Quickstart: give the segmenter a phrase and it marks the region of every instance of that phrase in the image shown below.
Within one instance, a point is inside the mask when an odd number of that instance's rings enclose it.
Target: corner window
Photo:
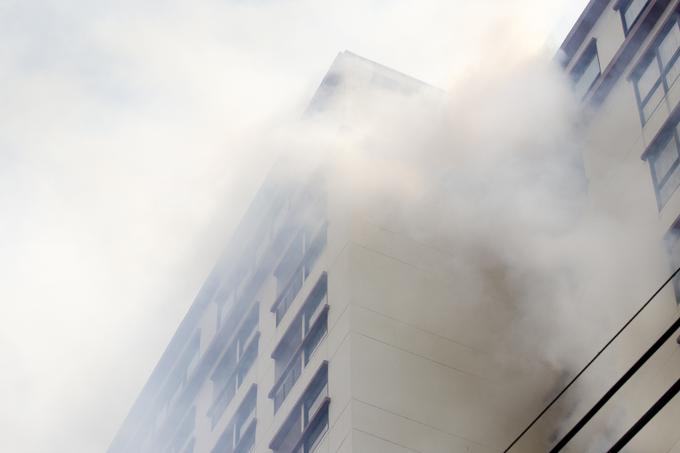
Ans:
[[[589,92],[600,75],[601,71],[597,50],[596,42],[594,38],[585,50],[577,63],[571,73],[571,77],[574,84],[574,91],[578,99],[584,99]]]
[[[646,158],[649,164],[653,183],[657,197],[657,201],[659,210],[663,207],[680,184],[680,138],[676,124],[665,132],[658,141],[654,144],[648,152]]]
[[[650,0],[624,0],[619,6],[619,10],[621,15],[624,31],[625,34],[627,35],[631,29],[645,7]]]
[[[650,51],[645,57],[642,64],[633,72],[632,77],[642,125],[646,123],[664,99],[670,88],[675,82],[680,74],[680,64],[677,59],[680,54],[680,27],[675,16],[664,28],[662,32],[656,40]]]

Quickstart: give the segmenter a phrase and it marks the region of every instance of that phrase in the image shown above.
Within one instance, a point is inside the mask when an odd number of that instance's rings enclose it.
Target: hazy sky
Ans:
[[[168,1],[0,0],[0,355],[3,371],[0,375],[0,452],[104,452],[207,274],[218,251],[240,217],[270,164],[275,151],[253,144],[282,120],[300,113],[338,51],[346,49],[446,89],[485,60],[484,47],[498,44],[514,56],[553,52],[585,4],[586,0],[486,0],[432,0]]]

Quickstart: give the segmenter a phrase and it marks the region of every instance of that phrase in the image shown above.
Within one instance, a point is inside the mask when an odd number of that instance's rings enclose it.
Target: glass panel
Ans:
[[[632,0],[627,7],[624,13],[624,18],[626,25],[626,29],[630,30],[631,26],[644,8],[648,1],[649,0]]]
[[[659,84],[652,95],[650,97],[647,102],[642,108],[642,113],[645,124],[656,110],[659,105],[664,98],[664,93],[663,88],[661,84]]]
[[[276,311],[276,320],[278,325],[292,303],[300,290],[304,281],[304,270],[301,266],[296,273],[292,277],[288,285],[280,296]]]
[[[211,417],[212,425],[214,426],[220,418],[231,401],[235,395],[237,386],[236,377],[233,377],[222,390],[214,404],[212,410]]]
[[[680,46],[680,29],[676,21],[668,32],[659,45],[658,51],[663,67],[666,67],[672,59],[676,52]]]
[[[309,297],[304,310],[305,322],[304,329],[306,334],[312,326],[325,306],[324,302],[326,301],[327,289],[327,283],[325,273],[319,280]]]
[[[674,83],[680,74],[680,58],[676,58],[671,64],[666,73],[666,82],[669,89]]]
[[[309,360],[324,337],[326,333],[327,329],[327,321],[323,320],[314,331],[309,334],[310,336],[305,346],[305,366],[309,361]]]
[[[303,337],[302,332],[301,321],[298,317],[293,323],[281,341],[281,344],[277,348],[275,360],[275,379],[278,380],[286,369],[293,356],[297,351],[302,341]]]
[[[327,235],[326,227],[325,226],[319,230],[314,238],[311,242],[306,252],[305,265],[305,278],[310,274],[313,267],[324,248],[326,243]]]
[[[652,159],[652,166],[657,182],[661,183],[665,178],[673,165],[678,159],[678,152],[675,139],[671,137],[667,144],[662,148],[660,152],[656,153]]]
[[[310,419],[318,409],[327,395],[328,395],[327,386],[327,376],[325,372],[313,382],[310,386],[310,388],[306,391],[304,405],[304,415],[305,427],[310,421]]]
[[[258,347],[258,343],[253,343],[244,356],[243,359],[239,365],[238,379],[238,383],[239,387],[242,384],[253,365],[257,356]]]
[[[314,453],[321,442],[327,430],[328,426],[328,413],[326,409],[323,414],[322,413],[316,422],[315,420],[315,426],[308,432],[307,437],[305,441],[305,453]]]
[[[599,60],[596,53],[593,53],[589,62],[588,62],[584,71],[575,85],[574,89],[576,94],[580,99],[584,98],[587,93],[600,73]]]
[[[321,294],[314,300],[314,304],[312,306],[308,307],[309,311],[305,314],[306,318],[306,330],[308,331],[314,324],[321,313],[324,309],[325,305],[320,303],[324,298]]]
[[[295,358],[291,367],[279,385],[279,386],[274,397],[275,411],[279,408],[292,388],[300,377],[302,370],[302,363],[301,359],[302,357],[299,353]]]
[[[255,431],[256,430],[252,429],[247,432],[246,437],[245,437],[239,441],[238,448],[235,453],[247,453],[253,450],[254,445],[255,441]]]
[[[644,101],[650,92],[654,87],[660,76],[660,71],[658,63],[656,59],[650,61],[647,67],[644,71],[639,78],[636,83],[641,101]]]
[[[238,443],[241,438],[246,432],[255,416],[256,395],[255,391],[251,391],[242,405],[238,410],[236,416],[236,420],[234,429],[235,443]]]
[[[680,265],[680,230],[678,227],[674,227],[671,231],[668,240],[669,248],[668,252],[670,257],[671,271],[675,271]],[[676,302],[680,302],[680,276],[676,276],[673,282],[676,298]]]
[[[666,181],[664,182],[662,187],[658,188],[659,205],[663,207],[680,184],[680,166],[676,166],[671,172]]]
[[[286,453],[290,451],[297,443],[299,439],[302,432],[301,417],[299,416],[299,408],[297,412],[298,414],[293,421],[291,421],[283,438],[278,446],[274,451],[277,453]]]

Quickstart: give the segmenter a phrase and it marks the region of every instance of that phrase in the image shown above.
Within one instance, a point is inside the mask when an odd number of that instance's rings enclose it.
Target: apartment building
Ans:
[[[658,276],[646,282],[651,292],[680,265],[680,190],[680,143],[678,139],[680,116],[680,22],[680,2],[664,0],[591,0],[561,46],[559,58],[564,68],[573,80],[575,93],[582,100],[583,112],[581,128],[588,144],[583,158],[587,174],[589,196],[596,209],[606,210],[614,215],[623,213],[632,214],[651,226],[646,232],[658,246],[658,268],[648,274]],[[591,422],[577,436],[594,438],[601,434],[603,427],[597,420],[610,420],[607,437],[612,442],[618,439],[680,378],[680,348],[676,342],[677,332],[663,344]],[[672,285],[667,285],[612,346],[615,356],[597,398],[602,395],[680,315],[678,308],[678,280]],[[626,451],[657,452],[680,452],[677,422],[680,417],[680,398],[674,398],[631,439]],[[631,243],[650,238],[630,237]],[[606,302],[615,310],[615,302]]]
[[[541,363],[515,368],[499,365],[491,331],[512,317],[496,305],[452,303],[451,262],[449,255],[369,216],[328,187],[323,163],[291,179],[287,161],[278,162],[260,189],[223,254],[206,281],[112,443],[108,452],[236,453],[461,452],[483,453],[503,451],[564,384],[564,377]],[[582,131],[589,143],[583,156],[592,206],[627,211],[653,221],[658,267],[646,284],[653,289],[680,261],[680,244],[676,230],[680,228],[680,112],[679,108],[680,1],[592,0],[563,43],[559,57],[583,105]],[[605,451],[680,376],[680,347],[670,340],[563,451]],[[355,109],[365,107],[366,93],[386,91],[408,96],[425,92],[435,99],[439,92],[419,81],[348,52],[340,53],[309,104],[308,116],[332,107],[339,115],[338,129],[351,128]],[[674,289],[669,285],[611,347],[611,357],[583,375],[574,387],[587,387],[593,403],[680,314]],[[592,401],[587,399],[575,407],[567,400],[558,402],[510,451],[547,452]],[[628,444],[631,452],[680,452],[680,403],[674,399]],[[528,392],[542,396],[530,402],[517,399]],[[617,301],[603,301],[615,310]]]

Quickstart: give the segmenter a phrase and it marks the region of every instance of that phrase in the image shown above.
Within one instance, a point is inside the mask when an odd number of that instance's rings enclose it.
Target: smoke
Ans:
[[[291,137],[312,137],[310,143],[294,138],[291,155],[301,166],[314,168],[319,160],[325,161],[331,199],[348,208],[354,218],[447,255],[434,277],[447,282],[454,307],[449,337],[482,352],[487,367],[493,371],[489,391],[496,401],[492,408],[481,409],[487,426],[509,434],[483,440],[497,448],[505,447],[561,388],[569,381],[653,291],[665,274],[652,216],[646,219],[637,211],[624,209],[645,190],[644,181],[630,181],[625,190],[605,191],[595,199],[590,192],[583,158],[596,151],[585,122],[589,117],[572,94],[569,80],[546,53],[514,59],[494,58],[498,49],[485,47],[486,62],[455,83],[448,92],[402,93],[387,89],[344,87],[361,68],[349,66],[337,76],[337,92],[351,93],[329,105],[324,120],[313,118],[292,129]],[[605,355],[579,386],[569,393],[525,440],[537,443],[539,452],[571,425],[570,417],[580,413],[617,377],[612,356]],[[596,436],[572,441],[573,451],[603,451],[624,425],[625,406],[616,405],[605,421],[595,420]],[[630,169],[613,163],[608,178],[619,179]],[[474,324],[474,331],[455,327]]]
[[[479,342],[506,343],[527,358],[537,354],[555,370],[572,369],[576,355],[563,345],[582,351],[565,327],[537,351],[525,327],[549,329],[582,319],[566,307],[574,303],[592,326],[609,314],[590,310],[588,303],[610,286],[592,283],[595,275],[611,283],[623,270],[618,263],[605,274],[613,248],[626,240],[625,228],[611,228],[610,216],[585,220],[582,175],[574,160],[581,144],[574,138],[575,108],[559,75],[544,62],[525,61],[543,47],[561,11],[577,14],[582,6],[569,2],[418,2],[267,2],[72,2],[0,1],[0,80],[4,86],[0,111],[0,190],[2,267],[0,353],[7,365],[0,379],[0,396],[5,408],[0,416],[1,451],[104,451],[262,179],[288,139],[297,152],[327,150],[333,161],[333,182],[373,220],[451,253],[450,274],[465,281],[460,293],[466,304],[499,304],[518,321],[510,324],[502,312],[495,322],[508,328]],[[362,113],[361,128],[340,136],[317,124],[280,127],[300,115],[335,53],[344,47],[450,90],[445,105],[389,96],[367,105],[395,106]],[[536,310],[544,296],[555,309]],[[644,245],[626,244],[632,258]],[[498,28],[509,38],[498,44]]]

